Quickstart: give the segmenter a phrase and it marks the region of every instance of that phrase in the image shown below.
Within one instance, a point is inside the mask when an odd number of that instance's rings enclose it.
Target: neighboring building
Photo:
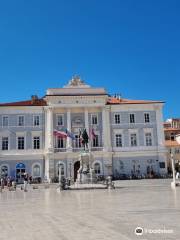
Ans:
[[[130,100],[117,97],[110,97],[107,93],[104,88],[93,88],[87,85],[76,76],[70,81],[68,85],[62,88],[52,88],[48,89],[44,98],[40,99],[34,96],[28,101],[0,104],[0,174],[3,176],[11,176],[21,180],[24,172],[28,172],[34,178],[38,177],[52,179],[58,176],[59,165],[61,164],[62,175],[69,178],[76,178],[79,162],[78,158],[80,150],[82,149],[81,142],[79,138],[79,129],[86,128],[87,132],[94,130],[96,138],[91,141],[90,147],[93,157],[93,164],[96,174],[106,176],[111,174],[115,176],[122,174],[149,174],[151,171],[162,174],[166,173],[166,150],[164,144],[164,137],[162,111],[163,102],[157,101]],[[54,129],[60,130],[65,129],[75,134],[75,139],[73,142],[70,137],[66,140],[53,135]]]
[[[166,146],[168,151],[167,152],[167,166],[168,172],[170,172],[172,171],[171,154],[172,152],[175,162],[175,167],[177,171],[179,169],[180,161],[180,144],[176,141],[176,137],[179,133],[180,135],[180,119],[168,119],[164,124],[165,143],[165,147]]]

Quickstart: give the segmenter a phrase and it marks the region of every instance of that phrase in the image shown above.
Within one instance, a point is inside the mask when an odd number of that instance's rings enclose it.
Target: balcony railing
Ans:
[[[54,148],[54,153],[62,152],[66,152],[68,150],[65,148]],[[90,151],[94,151],[92,152],[97,151],[102,151],[103,149],[102,145],[101,147],[91,147]],[[78,152],[83,151],[84,148],[82,147],[73,147],[72,150],[74,152]]]
[[[54,153],[61,152],[66,152],[67,149],[65,148],[54,148]]]
[[[91,151],[103,151],[103,147],[91,147]]]

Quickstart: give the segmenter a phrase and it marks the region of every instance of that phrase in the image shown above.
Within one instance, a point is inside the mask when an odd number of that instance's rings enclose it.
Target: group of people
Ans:
[[[11,186],[12,186],[15,181],[15,179],[10,177],[1,177],[0,181],[0,185],[3,190],[6,185],[9,189]]]
[[[1,177],[0,180],[0,186],[1,190],[5,188],[6,187],[10,190],[12,187],[16,189],[16,181],[17,183],[15,176],[14,178],[12,177],[6,176],[8,177]],[[27,186],[28,182],[30,185],[32,182],[32,176],[31,176],[27,173],[25,172],[23,176],[23,180],[22,178],[24,185],[24,190],[27,190]]]

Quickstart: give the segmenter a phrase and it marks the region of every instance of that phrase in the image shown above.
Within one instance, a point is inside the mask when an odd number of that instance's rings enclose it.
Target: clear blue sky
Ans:
[[[180,94],[180,1],[170,0],[153,0],[149,1],[141,0],[32,0],[9,0],[0,2],[0,77],[1,87],[0,102],[5,102],[28,99],[33,94],[44,95],[47,88],[52,87],[61,87],[75,74],[79,75],[88,83],[93,86],[105,87],[109,93],[121,93],[124,98],[162,100],[166,101],[163,118],[180,117],[180,109],[179,104]]]

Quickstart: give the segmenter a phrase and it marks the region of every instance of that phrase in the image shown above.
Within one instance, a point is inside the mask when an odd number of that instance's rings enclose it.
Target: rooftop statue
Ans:
[[[81,77],[77,76],[75,76],[72,78],[73,79],[69,81],[68,86],[76,86],[85,85],[84,81],[79,78]]]

